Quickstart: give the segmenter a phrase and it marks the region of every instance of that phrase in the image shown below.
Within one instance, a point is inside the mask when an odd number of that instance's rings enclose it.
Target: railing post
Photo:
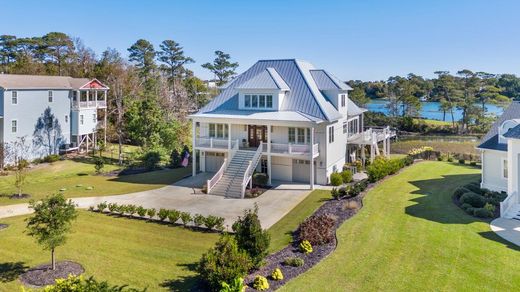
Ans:
[[[292,145],[290,142],[288,145],[288,150],[289,154],[292,154]]]
[[[214,138],[210,137],[210,148],[213,148],[213,139]]]
[[[210,194],[211,186],[210,184],[211,180],[207,180],[207,194]]]

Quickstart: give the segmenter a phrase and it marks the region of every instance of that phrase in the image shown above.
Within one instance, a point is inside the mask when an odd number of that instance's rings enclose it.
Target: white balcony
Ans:
[[[92,100],[88,101],[72,101],[72,108],[75,110],[85,109],[100,108],[106,108],[107,106],[107,102],[104,100]]]
[[[254,149],[247,145],[243,145],[243,143],[240,143],[238,139],[233,139],[204,137],[199,137],[195,139],[195,148],[199,148],[204,149],[207,151],[215,150],[214,151],[233,149],[237,143],[240,149]],[[308,156],[311,152],[311,144],[276,143],[271,143],[271,154],[294,156],[304,155]],[[313,150],[314,156],[315,157],[319,155],[319,144],[317,143],[312,146]],[[262,153],[267,155],[268,151],[268,143],[263,141],[262,146]]]

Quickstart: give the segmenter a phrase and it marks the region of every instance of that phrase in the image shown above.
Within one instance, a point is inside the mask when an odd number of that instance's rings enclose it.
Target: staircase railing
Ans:
[[[512,206],[518,202],[518,200],[515,200],[518,195],[518,193],[516,192],[514,192],[504,199],[504,201],[500,202],[500,216],[503,217],[505,216],[507,212]]]
[[[232,160],[239,148],[238,140],[236,140],[236,142],[233,146],[228,153],[228,156],[224,161],[222,165],[215,175],[209,180],[207,180],[207,194],[210,194],[211,190],[220,180],[222,178],[225,171],[227,167]]]
[[[241,198],[243,199],[245,195],[246,186],[252,178],[252,175],[261,157],[262,153],[263,146],[263,142],[261,142],[261,143],[257,149],[253,157],[249,162],[249,164],[244,174],[241,191]]]

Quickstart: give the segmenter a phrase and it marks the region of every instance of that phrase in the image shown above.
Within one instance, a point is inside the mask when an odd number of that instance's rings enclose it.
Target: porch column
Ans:
[[[313,149],[314,141],[314,127],[311,128],[310,149],[310,189],[313,190],[314,190],[314,147]]]
[[[388,156],[387,149],[387,140],[386,137],[383,141],[383,152],[384,156]]]
[[[390,148],[391,142],[391,138],[388,138],[387,141],[387,149],[388,155],[389,157],[391,153]]]
[[[227,124],[228,128],[228,149],[229,151],[232,147],[231,146],[231,123],[229,123]]]
[[[204,151],[200,151],[200,164],[199,162],[200,166],[201,172],[206,172],[205,161],[206,152]]]
[[[105,108],[104,119],[104,144],[106,148],[107,136],[107,108]]]
[[[370,162],[373,162],[374,161],[375,151],[374,144],[372,141],[370,148]]]
[[[267,165],[268,185],[272,185],[272,180],[271,175],[272,177],[272,172],[271,167],[272,167],[271,148],[271,132],[272,126],[270,125],[268,125],[267,131],[268,129],[267,138]]]
[[[196,147],[195,149],[196,143],[196,124],[195,120],[192,120],[192,150],[193,148],[192,155],[192,176],[195,176],[196,174]]]

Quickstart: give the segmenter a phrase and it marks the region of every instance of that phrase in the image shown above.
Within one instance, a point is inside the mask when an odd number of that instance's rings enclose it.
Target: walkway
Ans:
[[[194,178],[190,177],[182,180],[172,185],[158,189],[122,195],[98,197],[72,198],[73,202],[80,208],[84,209],[102,202],[139,205],[148,208],[159,208],[175,209],[196,214],[221,216],[225,218],[225,225],[231,226],[238,216],[242,215],[244,209],[253,208],[256,202],[259,207],[259,217],[264,228],[268,228],[278,221],[303,200],[310,192],[307,185],[297,185],[290,183],[276,182],[275,187],[256,198],[248,199],[229,199],[224,197],[204,194],[197,191],[195,195],[192,186],[197,186],[209,176],[202,172]],[[0,206],[0,218],[29,214],[33,211],[28,208],[28,204]]]
[[[518,220],[502,218],[498,218],[494,220],[490,223],[491,229],[498,235],[508,241],[515,244],[515,245],[520,246],[520,221]]]

